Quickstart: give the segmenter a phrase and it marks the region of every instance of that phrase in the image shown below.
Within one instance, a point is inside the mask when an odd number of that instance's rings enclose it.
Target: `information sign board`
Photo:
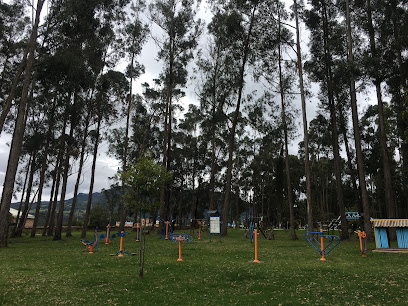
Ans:
[[[346,219],[349,220],[356,220],[360,219],[361,216],[360,216],[359,212],[347,212],[345,213],[346,215]]]
[[[220,217],[218,216],[213,216],[215,217],[210,217],[210,234],[220,234]]]

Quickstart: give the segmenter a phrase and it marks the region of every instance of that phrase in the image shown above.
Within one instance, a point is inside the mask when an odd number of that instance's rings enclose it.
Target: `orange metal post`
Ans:
[[[122,257],[124,256],[123,253],[123,242],[124,238],[123,233],[124,233],[122,230],[121,234],[122,233],[120,241],[120,252],[118,256],[118,257]]]
[[[170,222],[168,221],[165,222],[166,229],[166,233],[165,240],[168,240],[168,227]]]
[[[177,261],[183,261],[182,256],[182,249],[181,245],[182,243],[180,238],[179,243],[179,257]]]
[[[141,241],[139,240],[140,230],[140,223],[137,223],[136,226],[136,230],[137,234],[136,237],[136,241]]]
[[[94,234],[94,240],[93,244],[89,246],[89,253],[92,254],[96,244],[98,243],[98,236],[97,229],[96,227]]]
[[[325,257],[324,256],[324,240],[323,233],[323,229],[320,230],[321,243],[321,247],[322,257],[319,259],[322,261],[326,261]]]
[[[96,239],[93,243],[88,245],[87,247],[87,251],[88,250],[90,254],[93,254],[93,249],[94,251],[96,244],[97,246],[98,240],[98,238],[96,238]]]
[[[198,240],[200,240],[201,225],[201,221],[198,222],[199,227],[198,236]]]
[[[258,259],[258,243],[257,236],[260,234],[256,231],[258,230],[256,228],[254,231],[255,248],[255,258],[253,262],[257,263],[261,262]]]
[[[105,240],[105,244],[109,244],[110,240],[110,224],[107,225],[107,230]]]
[[[362,255],[362,257],[367,257],[366,254],[366,253],[363,246],[363,238],[366,238],[366,233],[364,232],[358,231],[354,232],[357,233],[359,237],[360,244],[360,248]]]

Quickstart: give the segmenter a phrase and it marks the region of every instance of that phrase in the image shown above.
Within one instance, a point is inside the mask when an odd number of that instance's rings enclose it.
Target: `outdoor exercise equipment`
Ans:
[[[366,254],[366,241],[365,243],[366,234],[363,230],[363,232],[359,231],[355,231],[358,235],[360,243],[360,248],[362,256],[363,257],[367,257]]]
[[[259,234],[256,228],[253,233],[254,234],[255,248],[255,258],[253,262],[256,263],[260,263],[260,261],[258,259],[258,236]]]
[[[91,254],[95,251],[99,250],[98,249],[98,240],[99,242],[97,228],[96,226],[94,234],[93,241],[84,240],[82,239],[80,240],[81,242],[85,247],[87,251]]]
[[[305,237],[310,244],[320,253],[322,257],[320,259],[321,261],[325,261],[325,255],[328,255],[340,242],[340,237],[339,237],[335,235],[325,235],[322,228],[321,228],[320,232],[312,232],[306,231],[305,236]],[[325,237],[330,238],[330,240],[329,244],[325,247],[324,246],[324,239]],[[337,239],[338,240],[336,244],[334,244],[328,251],[327,249],[332,245],[334,241],[333,239]],[[313,239],[314,241],[313,241],[309,240],[308,235],[312,234]],[[315,246],[314,242],[315,241],[319,247],[320,245],[320,250]],[[316,237],[317,235],[317,238],[319,234],[320,236],[320,243],[319,241]]]
[[[109,255],[114,256],[122,257],[125,255],[123,254],[130,255],[137,255],[134,253],[129,253],[123,250],[123,246],[124,238],[125,235],[129,233],[122,231],[121,232],[117,234],[121,237],[120,240],[120,250],[115,254],[111,254]]]
[[[109,223],[106,227],[106,231],[105,244],[109,244],[111,240],[110,235],[110,230],[111,232],[110,227],[111,227]]]
[[[197,239],[200,240],[201,240],[201,231],[204,229],[205,221],[204,219],[194,219],[190,218],[190,225],[189,223],[190,232],[189,234],[193,236],[196,234],[197,234]],[[197,225],[198,230],[196,233],[195,231]],[[183,220],[185,219],[180,219]]]
[[[140,223],[136,223],[136,241],[140,241],[140,233],[141,229],[140,227]]]
[[[170,223],[169,221],[165,221],[165,240],[168,240],[169,229]]]
[[[172,228],[171,230],[170,224],[176,220],[169,221],[165,221],[159,218],[157,220],[161,221],[160,222],[165,224],[165,228],[163,232],[163,229],[160,237],[161,239],[164,235],[165,236],[165,240],[168,240],[169,235],[172,235],[173,233]]]
[[[181,246],[182,242],[192,242],[193,239],[192,236],[185,233],[181,233],[183,234],[172,234],[170,237],[171,240],[176,243],[178,242],[179,244],[179,257],[177,261],[183,261],[182,256],[182,248]]]

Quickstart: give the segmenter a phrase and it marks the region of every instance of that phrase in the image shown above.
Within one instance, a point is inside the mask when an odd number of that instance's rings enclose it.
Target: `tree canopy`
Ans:
[[[28,212],[35,214],[34,238],[37,225],[44,225],[43,234],[61,239],[62,224],[67,224],[69,237],[73,222],[80,219],[85,236],[92,212],[95,182],[108,176],[100,165],[107,154],[114,160],[119,175],[111,179],[115,198],[107,190],[105,202],[110,211],[109,223],[115,215],[123,228],[125,220],[136,219],[141,210],[153,218],[174,219],[180,227],[190,220],[206,217],[208,209],[222,212],[222,233],[227,235],[227,225],[233,221],[244,223],[262,219],[265,226],[290,227],[293,240],[296,228],[341,218],[342,237],[347,239],[349,230],[345,211],[359,211],[365,218],[356,225],[365,229],[371,239],[369,217],[408,217],[408,117],[407,113],[408,29],[408,8],[405,0],[361,0],[343,2],[328,0],[292,1],[246,0],[199,1],[191,0],[92,0],[48,1],[46,13],[43,9],[45,1],[37,1],[35,9],[26,0],[0,1],[0,133],[12,136],[5,174],[0,211],[0,247],[7,246],[9,231],[9,212],[14,196],[19,195],[19,220],[12,232],[16,235],[24,225]],[[89,193],[86,206],[78,202],[80,192]],[[152,59],[161,67],[156,71],[150,69]],[[72,195],[73,201],[68,204],[65,200]],[[209,21],[205,26],[201,16]]]

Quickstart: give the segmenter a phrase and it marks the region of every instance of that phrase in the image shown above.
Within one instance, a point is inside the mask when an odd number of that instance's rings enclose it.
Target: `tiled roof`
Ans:
[[[374,227],[408,227],[408,219],[371,219],[371,223],[372,222]]]

